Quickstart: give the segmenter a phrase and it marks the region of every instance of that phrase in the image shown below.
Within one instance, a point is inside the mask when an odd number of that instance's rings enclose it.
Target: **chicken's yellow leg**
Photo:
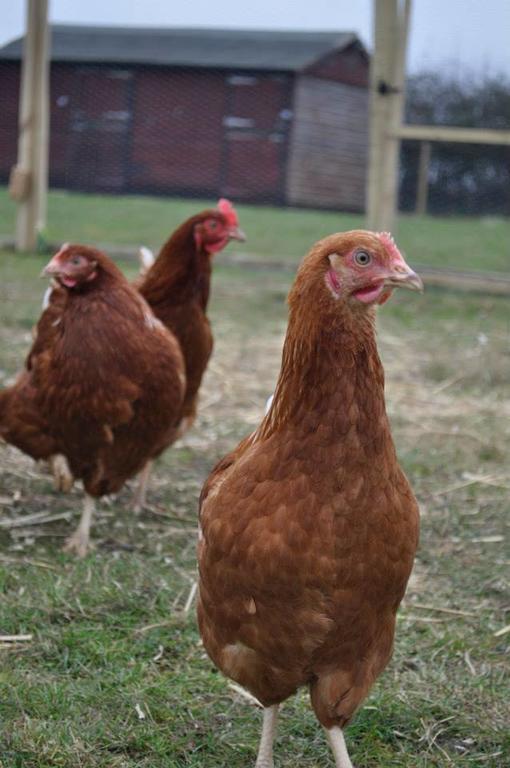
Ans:
[[[274,768],[273,757],[273,745],[276,729],[278,709],[278,705],[274,705],[264,709],[262,732],[257,759],[255,768]]]
[[[89,546],[89,538],[90,530],[93,514],[95,510],[95,499],[87,494],[85,494],[84,505],[79,525],[73,534],[67,539],[63,549],[67,552],[76,554],[79,557],[84,557],[87,553]]]
[[[326,731],[330,745],[334,755],[336,768],[354,768],[349,757],[344,738],[342,729],[338,727],[334,727]]]

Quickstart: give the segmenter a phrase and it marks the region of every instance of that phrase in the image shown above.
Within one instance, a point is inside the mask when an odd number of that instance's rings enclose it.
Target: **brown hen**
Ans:
[[[209,321],[206,313],[209,297],[213,255],[223,249],[232,239],[244,241],[246,237],[239,227],[237,213],[229,201],[221,198],[216,209],[208,209],[191,217],[180,226],[163,246],[156,260],[137,284],[138,289],[157,317],[177,337],[185,360],[186,380],[186,390],[180,418],[179,437],[190,427],[196,417],[199,388],[213,348],[213,338]],[[147,467],[142,477],[134,502],[135,509],[145,504],[146,489],[150,467]]]
[[[45,273],[58,281],[59,287],[52,291],[48,306],[39,320],[36,336],[24,370],[14,385],[0,394],[0,436],[36,459],[64,457],[74,477],[82,479],[87,496],[80,525],[66,548],[82,556],[87,550],[94,498],[119,491],[125,481],[140,471],[149,459],[157,455],[176,438],[185,388],[184,362],[177,340],[154,316],[146,303],[113,263],[101,251],[82,245],[65,245],[48,264]]]
[[[385,410],[383,369],[377,352],[374,327],[375,305],[386,301],[395,287],[422,288],[418,276],[409,268],[389,235],[357,231],[333,235],[318,242],[304,259],[289,295],[289,323],[274,400],[259,428],[216,466],[203,488],[200,511],[198,620],[204,645],[212,660],[225,674],[250,691],[266,708],[256,768],[273,767],[272,749],[278,705],[302,686],[309,686],[313,709],[328,735],[338,768],[352,768],[342,733],[391,657],[397,610],[409,578],[418,541],[418,507],[407,480],[398,463]]]

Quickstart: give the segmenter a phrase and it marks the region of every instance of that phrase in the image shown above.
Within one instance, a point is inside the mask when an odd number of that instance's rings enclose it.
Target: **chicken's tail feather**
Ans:
[[[142,276],[146,275],[149,270],[155,262],[155,257],[152,251],[148,248],[142,245],[139,249],[138,254],[140,266],[140,273]]]

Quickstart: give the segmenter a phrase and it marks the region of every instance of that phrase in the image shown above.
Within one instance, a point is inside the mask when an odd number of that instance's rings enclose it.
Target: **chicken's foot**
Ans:
[[[54,479],[55,489],[66,493],[72,489],[74,482],[74,478],[69,467],[66,457],[62,454],[54,454],[49,460],[50,469]]]
[[[255,768],[274,768],[273,757],[273,745],[276,729],[278,710],[278,704],[264,709],[262,732],[257,759]]]
[[[66,541],[64,545],[63,550],[69,553],[75,554],[79,557],[84,557],[87,553],[89,546],[89,542],[90,528],[95,507],[95,499],[87,494],[85,494],[84,505],[79,525],[75,531]]]
[[[353,768],[347,749],[342,729],[336,726],[326,730],[327,735],[335,760],[335,764],[336,768]]]
[[[149,460],[144,467],[138,477],[138,484],[132,502],[132,508],[133,512],[138,513],[146,506],[147,487],[152,467],[153,461]]]

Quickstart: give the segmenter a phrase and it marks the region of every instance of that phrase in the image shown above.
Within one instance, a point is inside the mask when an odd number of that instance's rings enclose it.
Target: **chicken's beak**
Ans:
[[[398,263],[387,275],[384,280],[385,285],[392,288],[398,287],[402,287],[417,291],[422,292],[424,288],[422,279],[406,264]]]
[[[46,277],[55,277],[61,273],[61,265],[59,261],[55,255],[42,271],[40,275],[41,278]]]
[[[241,242],[245,242],[247,238],[244,232],[238,227],[231,227],[228,231],[229,238],[232,239],[237,240]]]

